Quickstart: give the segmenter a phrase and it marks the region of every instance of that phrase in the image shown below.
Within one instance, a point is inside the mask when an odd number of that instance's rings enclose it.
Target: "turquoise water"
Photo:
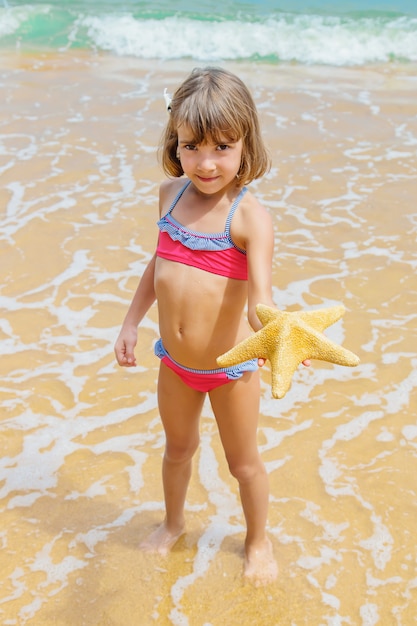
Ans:
[[[368,1],[284,0],[280,1],[266,0],[243,2],[236,0],[200,0],[198,4],[187,0],[172,2],[159,0],[155,2],[132,0],[118,2],[106,0],[88,0],[29,2],[7,0],[0,1],[0,47],[8,49],[65,49],[80,48],[105,51],[121,56],[162,59],[192,58],[201,61],[237,60],[279,62],[290,62],[344,66],[394,61],[407,62],[417,61],[417,0],[383,1]]]

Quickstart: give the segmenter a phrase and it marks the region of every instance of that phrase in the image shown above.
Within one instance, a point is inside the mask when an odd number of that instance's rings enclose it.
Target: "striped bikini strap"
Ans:
[[[247,187],[243,187],[239,194],[238,195],[235,199],[230,210],[226,221],[225,229],[225,233],[230,239],[230,228],[232,219],[237,208],[241,200],[247,191]]]
[[[169,210],[168,211],[165,215],[170,215],[178,202],[187,188],[190,184],[192,180],[187,180],[187,181],[177,194],[170,206]]]

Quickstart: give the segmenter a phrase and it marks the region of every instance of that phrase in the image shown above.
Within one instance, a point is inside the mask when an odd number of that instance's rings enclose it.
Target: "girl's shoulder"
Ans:
[[[239,212],[242,219],[245,223],[254,224],[259,220],[271,223],[271,216],[269,212],[253,194],[248,188],[240,203]]]
[[[187,183],[187,179],[183,177],[178,178],[170,178],[165,180],[160,184],[159,191],[159,211],[160,217],[166,214],[174,200],[181,190]]]
[[[181,177],[177,178],[168,178],[162,181],[159,188],[160,190],[160,194],[169,193],[170,190],[178,190],[186,184],[188,180],[186,177]]]
[[[186,184],[187,183],[187,179],[183,177],[178,178],[170,178],[165,180],[160,184],[159,191],[159,197],[161,202],[164,203],[169,200],[173,201],[175,197]]]
[[[240,201],[239,208],[236,212],[231,225],[231,231],[232,237],[235,243],[246,250],[250,240],[263,239],[268,240],[273,237],[273,221],[270,213],[252,193],[248,190]]]

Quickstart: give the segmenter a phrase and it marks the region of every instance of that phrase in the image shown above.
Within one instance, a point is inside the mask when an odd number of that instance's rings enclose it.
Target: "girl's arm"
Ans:
[[[248,263],[248,320],[255,332],[260,329],[262,325],[256,313],[256,305],[260,303],[275,307],[272,297],[272,267],[274,243],[274,233],[272,219],[268,212],[260,205],[259,210],[253,214],[257,219],[251,219],[249,234],[246,240],[246,248]],[[307,368],[311,364],[309,359],[302,362]],[[259,365],[262,366],[265,362],[265,358],[259,358]]]
[[[136,360],[134,351],[137,341],[137,327],[156,298],[154,287],[154,277],[156,253],[147,266],[143,274],[133,298],[125,318],[119,335],[116,341],[114,349],[116,358],[119,365],[129,367],[136,366]]]
[[[247,217],[246,229],[247,235],[245,238],[248,266],[248,319],[251,326],[257,332],[262,326],[256,313],[256,305],[260,303],[275,307],[272,297],[272,267],[274,244],[274,232],[272,218],[265,208],[257,203],[256,210],[250,211]]]
[[[137,328],[156,298],[154,287],[154,280],[156,257],[156,252],[146,267],[124,320],[120,333],[116,341],[114,349],[117,361],[122,366],[131,367],[136,365],[136,360],[134,351],[137,341]],[[168,180],[160,184],[159,193],[159,216],[161,216],[162,210],[167,201],[167,196],[169,197],[172,181]]]

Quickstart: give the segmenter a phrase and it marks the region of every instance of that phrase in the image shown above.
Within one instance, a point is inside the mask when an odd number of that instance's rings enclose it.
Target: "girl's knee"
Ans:
[[[233,460],[228,461],[230,471],[233,477],[240,483],[246,483],[250,481],[261,474],[263,475],[267,474],[265,468],[260,458],[258,458],[252,462],[232,461]]]
[[[185,443],[173,443],[167,442],[165,448],[165,457],[169,462],[176,463],[181,463],[186,462],[191,460],[195,453],[197,449],[199,444],[199,440]]]

